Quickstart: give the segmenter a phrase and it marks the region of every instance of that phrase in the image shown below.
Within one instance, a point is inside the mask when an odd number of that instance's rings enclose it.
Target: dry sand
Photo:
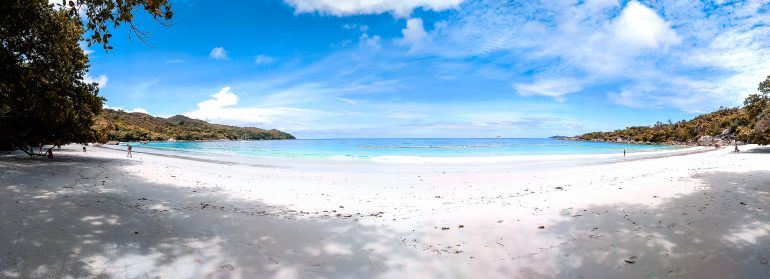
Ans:
[[[16,152],[0,156],[0,277],[65,278],[113,277],[118,278],[369,278],[373,277],[480,278],[668,278],[767,278],[770,274],[770,149],[747,146],[737,155],[727,149],[674,156],[581,159],[583,165],[533,160],[491,162],[370,162],[331,160],[296,164],[262,158],[246,164],[217,162],[137,153],[130,160],[120,151],[91,147],[88,153],[79,152],[80,146],[67,146],[52,159],[30,159]]]

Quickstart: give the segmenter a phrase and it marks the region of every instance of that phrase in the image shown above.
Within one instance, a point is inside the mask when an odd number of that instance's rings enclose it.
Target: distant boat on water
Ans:
[[[239,141],[244,142],[251,142],[250,139],[249,141],[246,135],[248,134],[244,133],[243,139]]]

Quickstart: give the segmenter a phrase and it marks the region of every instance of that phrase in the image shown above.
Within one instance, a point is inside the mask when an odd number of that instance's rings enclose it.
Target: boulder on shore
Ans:
[[[711,145],[714,141],[714,139],[712,136],[704,135],[705,136],[701,136],[697,141],[698,145],[701,146],[707,146]]]
[[[716,147],[723,147],[721,146],[725,145],[724,141],[720,139],[718,139],[714,141],[712,145]]]

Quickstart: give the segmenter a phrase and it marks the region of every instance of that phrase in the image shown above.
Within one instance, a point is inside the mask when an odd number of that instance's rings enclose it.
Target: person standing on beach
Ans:
[[[132,157],[132,146],[129,144],[127,144],[127,157]]]
[[[626,155],[626,151],[624,148],[623,152],[624,158]]]

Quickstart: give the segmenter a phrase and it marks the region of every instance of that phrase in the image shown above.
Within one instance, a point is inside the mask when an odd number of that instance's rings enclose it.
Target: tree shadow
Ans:
[[[741,153],[761,153],[765,154],[770,153],[770,146],[760,146],[758,147],[753,148],[743,151],[739,152]]]
[[[106,277],[165,277],[178,278],[201,277],[376,277],[400,266],[385,262],[386,257],[409,259],[415,255],[405,246],[398,245],[395,233],[381,227],[363,225],[350,219],[305,215],[283,207],[264,204],[194,187],[181,187],[150,182],[110,166],[117,164],[133,164],[133,161],[62,155],[50,160],[33,160],[21,156],[4,154],[0,158],[0,240],[0,277],[73,278]]]
[[[549,233],[568,239],[558,250],[557,263],[553,274],[540,274],[532,268],[525,271],[535,277],[584,278],[653,278],[676,277],[699,278],[766,278],[770,272],[770,212],[770,171],[753,171],[743,173],[715,172],[692,176],[703,183],[697,192],[664,200],[659,204],[651,206],[634,204],[617,204],[598,206],[585,209],[581,216],[557,224],[548,228]]]

